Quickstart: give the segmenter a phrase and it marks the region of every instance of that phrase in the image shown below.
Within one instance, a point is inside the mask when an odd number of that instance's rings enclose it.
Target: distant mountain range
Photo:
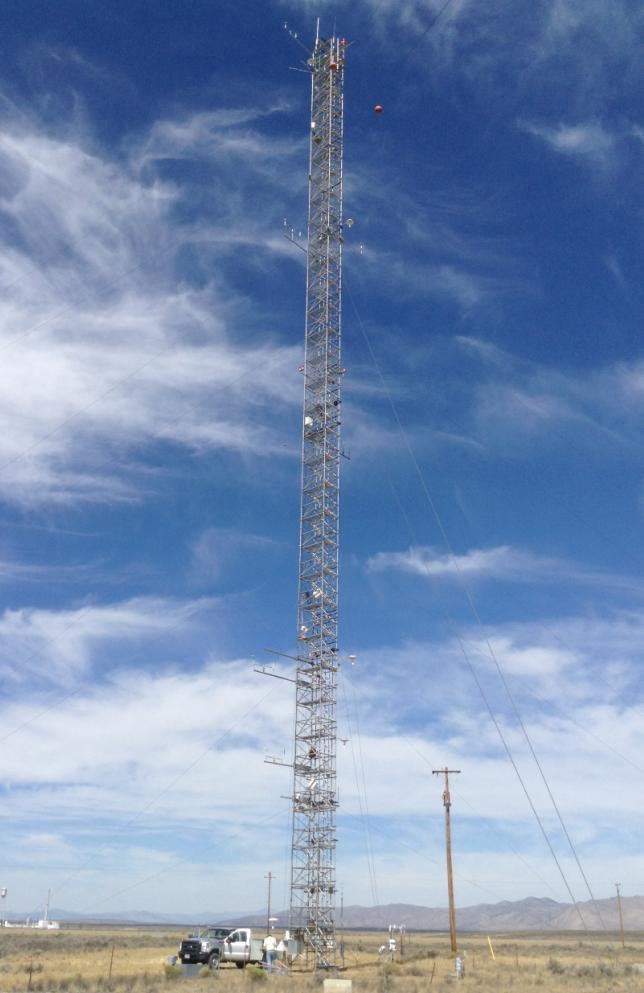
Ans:
[[[603,930],[619,930],[619,918],[616,898],[585,902],[575,905],[558,902],[549,898],[530,898],[517,901],[505,901],[495,904],[482,904],[455,910],[457,927],[463,931],[502,932],[507,931],[534,931]],[[384,906],[369,908],[354,906],[345,907],[343,917],[346,928],[386,929],[391,924],[403,924],[409,929],[428,931],[445,931],[449,929],[448,908],[431,908],[406,904],[392,904]],[[644,896],[622,897],[622,907],[625,930],[644,930]]]
[[[617,898],[580,902],[576,906],[550,899],[530,897],[519,901],[480,905],[456,909],[457,927],[463,931],[484,932],[533,931],[619,930]],[[256,911],[243,914],[237,912],[206,911],[190,915],[183,913],[155,913],[147,911],[132,911],[95,915],[82,915],[60,909],[50,909],[50,919],[73,922],[138,923],[145,925],[183,925],[190,927],[198,923],[225,923],[233,926],[245,924],[263,927],[266,921],[266,911]],[[447,909],[398,903],[374,907],[344,906],[342,925],[348,929],[386,930],[390,924],[405,925],[408,930],[447,931],[449,926]],[[631,931],[644,930],[644,896],[622,896],[622,907],[625,929]],[[273,914],[279,920],[278,928],[287,921],[288,914],[284,911]],[[22,916],[22,921],[28,916],[33,920],[42,917],[42,909]],[[341,923],[337,913],[336,924]]]

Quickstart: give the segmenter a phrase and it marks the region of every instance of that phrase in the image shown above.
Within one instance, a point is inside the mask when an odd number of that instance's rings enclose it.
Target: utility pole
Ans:
[[[265,878],[268,882],[267,911],[267,922],[266,935],[270,934],[271,930],[271,890],[272,880],[275,878],[270,870]]]
[[[444,769],[432,770],[433,774],[445,776],[445,788],[443,794],[443,800],[445,811],[446,848],[449,909],[451,950],[455,955],[457,949],[453,884],[450,815],[451,802],[449,790],[449,774],[459,774],[462,770],[451,770],[446,767]]]
[[[289,930],[304,941],[307,962],[313,957],[315,969],[335,966],[336,941],[335,914],[336,885],[335,872],[337,788],[336,775],[337,724],[339,503],[340,463],[340,384],[344,370],[341,366],[341,289],[343,226],[343,83],[346,40],[335,36],[321,38],[318,25],[315,44],[307,63],[311,76],[311,100],[309,166],[309,191],[302,453],[295,729],[293,767],[291,876]]]
[[[621,942],[623,949],[625,946],[624,931],[623,916],[621,898],[621,894],[620,890],[621,884],[619,883],[615,883],[617,895],[617,901],[619,918],[620,932]]]

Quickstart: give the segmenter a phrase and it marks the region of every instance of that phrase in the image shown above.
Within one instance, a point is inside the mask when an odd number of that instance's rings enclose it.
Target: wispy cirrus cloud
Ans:
[[[503,545],[489,548],[473,548],[461,554],[440,552],[430,546],[411,546],[403,551],[380,551],[367,560],[366,569],[369,574],[396,572],[430,579],[467,582],[473,580],[531,584],[536,583],[562,584],[571,583],[601,587],[605,589],[641,596],[644,588],[638,579],[583,567],[556,557],[537,554],[517,547]]]
[[[454,72],[476,84],[481,99],[494,95],[506,104],[519,96],[522,101],[546,93],[563,106],[572,104],[579,113],[597,112],[610,101],[616,72],[630,69],[628,83],[637,86],[638,72],[633,70],[634,57],[639,48],[640,11],[628,0],[618,0],[608,5],[601,0],[551,0],[546,4],[535,4],[527,0],[453,0],[446,6],[443,0],[359,0],[372,36],[383,42],[394,23],[399,33],[396,52],[404,52],[410,72],[439,73]],[[311,9],[311,0],[285,0],[283,7]],[[508,91],[508,73],[515,85],[513,93]],[[432,60],[424,58],[431,49]]]
[[[392,570],[432,578],[476,577],[498,579],[526,577],[547,571],[551,566],[550,561],[507,546],[484,549],[474,549],[464,554],[440,554],[433,547],[413,546],[402,552],[379,552],[367,560],[367,572],[376,573]]]
[[[599,122],[549,125],[526,121],[520,121],[518,126],[523,131],[540,140],[553,151],[572,158],[584,159],[606,168],[612,164],[619,138],[605,129]]]
[[[408,190],[397,161],[388,164],[376,161],[357,163],[347,185],[347,198],[357,219],[346,239],[348,277],[353,283],[357,277],[390,287],[393,293],[404,287],[406,294],[452,304],[464,315],[533,292],[533,273],[524,258],[519,240],[498,232],[498,214],[503,212],[503,204],[489,203],[483,191],[474,191],[455,185],[451,177],[440,177],[432,190]],[[394,201],[386,193],[393,185],[399,190]]]
[[[0,671],[6,688],[20,689],[37,677],[40,685],[70,687],[80,678],[88,674],[92,659],[103,645],[110,651],[115,644],[129,645],[129,652],[137,642],[167,637],[172,633],[187,632],[207,609],[212,611],[217,602],[211,598],[189,601],[168,598],[138,597],[129,600],[110,604],[87,604],[63,610],[36,608],[6,609],[0,617]]]
[[[190,569],[192,578],[198,582],[210,582],[221,578],[225,570],[241,558],[246,561],[273,549],[276,543],[268,537],[232,529],[210,527],[203,530],[192,543],[190,551],[191,558]]]
[[[460,335],[456,340],[459,346],[487,370],[487,376],[481,379],[474,393],[470,413],[474,435],[484,438],[488,446],[522,440],[527,436],[557,445],[574,435],[578,443],[589,441],[596,445],[635,454],[641,442],[642,414],[644,410],[644,359],[638,356],[629,361],[620,361],[584,370],[567,370],[523,359],[492,343]]]
[[[283,345],[269,329],[245,329],[244,344],[235,340],[234,328],[244,313],[244,299],[228,285],[224,265],[211,262],[239,249],[238,235],[225,237],[234,217],[249,216],[244,202],[251,185],[284,182],[285,142],[280,163],[268,168],[266,152],[273,145],[250,125],[263,111],[253,114],[241,110],[208,117],[189,115],[153,126],[149,138],[127,154],[107,154],[91,146],[80,131],[54,136],[29,119],[11,117],[0,139],[0,196],[3,222],[0,226],[0,315],[2,364],[0,409],[6,429],[0,441],[0,492],[4,499],[21,504],[80,499],[106,501],[136,498],[139,481],[127,465],[130,457],[157,443],[179,445],[190,451],[221,449],[232,453],[285,454],[261,408],[269,400],[274,414],[299,400],[299,382],[286,372],[297,368],[299,349]],[[210,163],[218,183],[227,184],[227,195],[213,198],[213,209],[196,220],[190,203],[195,189],[167,165],[178,158]],[[270,215],[260,204],[272,202],[268,195],[257,202],[253,225],[245,224],[247,253],[285,254]],[[280,112],[270,104],[264,113]]]
[[[58,583],[68,581],[73,582],[89,572],[92,567],[85,563],[63,566],[59,565],[34,562],[21,562],[14,559],[6,558],[0,560],[0,583],[34,583],[51,581],[54,576]]]
[[[454,74],[471,86],[472,99],[495,105],[505,113],[511,108],[525,116],[527,106],[537,116],[548,104],[551,116],[543,123],[555,129],[561,119],[580,121],[600,120],[614,109],[615,81],[636,99],[642,76],[636,64],[640,47],[640,12],[629,0],[607,4],[601,0],[551,0],[546,4],[535,4],[527,0],[484,0],[454,0],[446,6],[439,0],[427,3],[422,0],[363,0],[365,15],[370,18],[370,30],[382,44],[394,24],[400,35],[408,71],[448,80]],[[309,7],[309,0],[301,0],[301,5]]]

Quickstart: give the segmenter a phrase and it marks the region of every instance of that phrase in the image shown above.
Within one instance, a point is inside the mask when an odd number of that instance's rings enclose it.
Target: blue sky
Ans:
[[[263,764],[265,755],[289,757],[294,710],[290,684],[255,674],[259,663],[287,676],[291,669],[263,649],[295,650],[304,255],[283,236],[306,230],[309,83],[284,21],[309,44],[317,17],[350,40],[346,70],[345,209],[354,222],[345,246],[341,643],[345,661],[340,692],[338,879],[346,903],[404,902],[445,905],[441,786],[430,770],[446,764],[463,770],[453,787],[456,896],[461,905],[535,895],[570,898],[489,713],[493,713],[577,900],[589,897],[520,725],[531,741],[595,897],[644,892],[642,775],[644,584],[642,568],[644,361],[641,263],[644,229],[641,9],[625,0],[453,1],[431,28],[439,3],[406,0],[358,0],[350,5],[306,2],[44,3],[21,0],[6,8],[0,77],[0,410],[0,590],[2,884],[9,888],[9,910],[33,907],[52,889],[55,906],[92,913],[125,909],[241,911],[263,905],[266,872],[276,875],[275,901],[286,904],[289,842],[289,770]]]

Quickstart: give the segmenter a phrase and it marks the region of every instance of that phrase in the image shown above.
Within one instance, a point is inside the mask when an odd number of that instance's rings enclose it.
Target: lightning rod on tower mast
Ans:
[[[340,444],[341,322],[343,131],[343,78],[346,40],[320,37],[319,21],[315,44],[307,65],[311,73],[310,153],[301,492],[295,730],[293,761],[292,831],[290,895],[290,929],[304,941],[307,963],[312,956],[316,969],[335,965],[335,873],[337,786],[336,780],[338,635],[338,591]]]

